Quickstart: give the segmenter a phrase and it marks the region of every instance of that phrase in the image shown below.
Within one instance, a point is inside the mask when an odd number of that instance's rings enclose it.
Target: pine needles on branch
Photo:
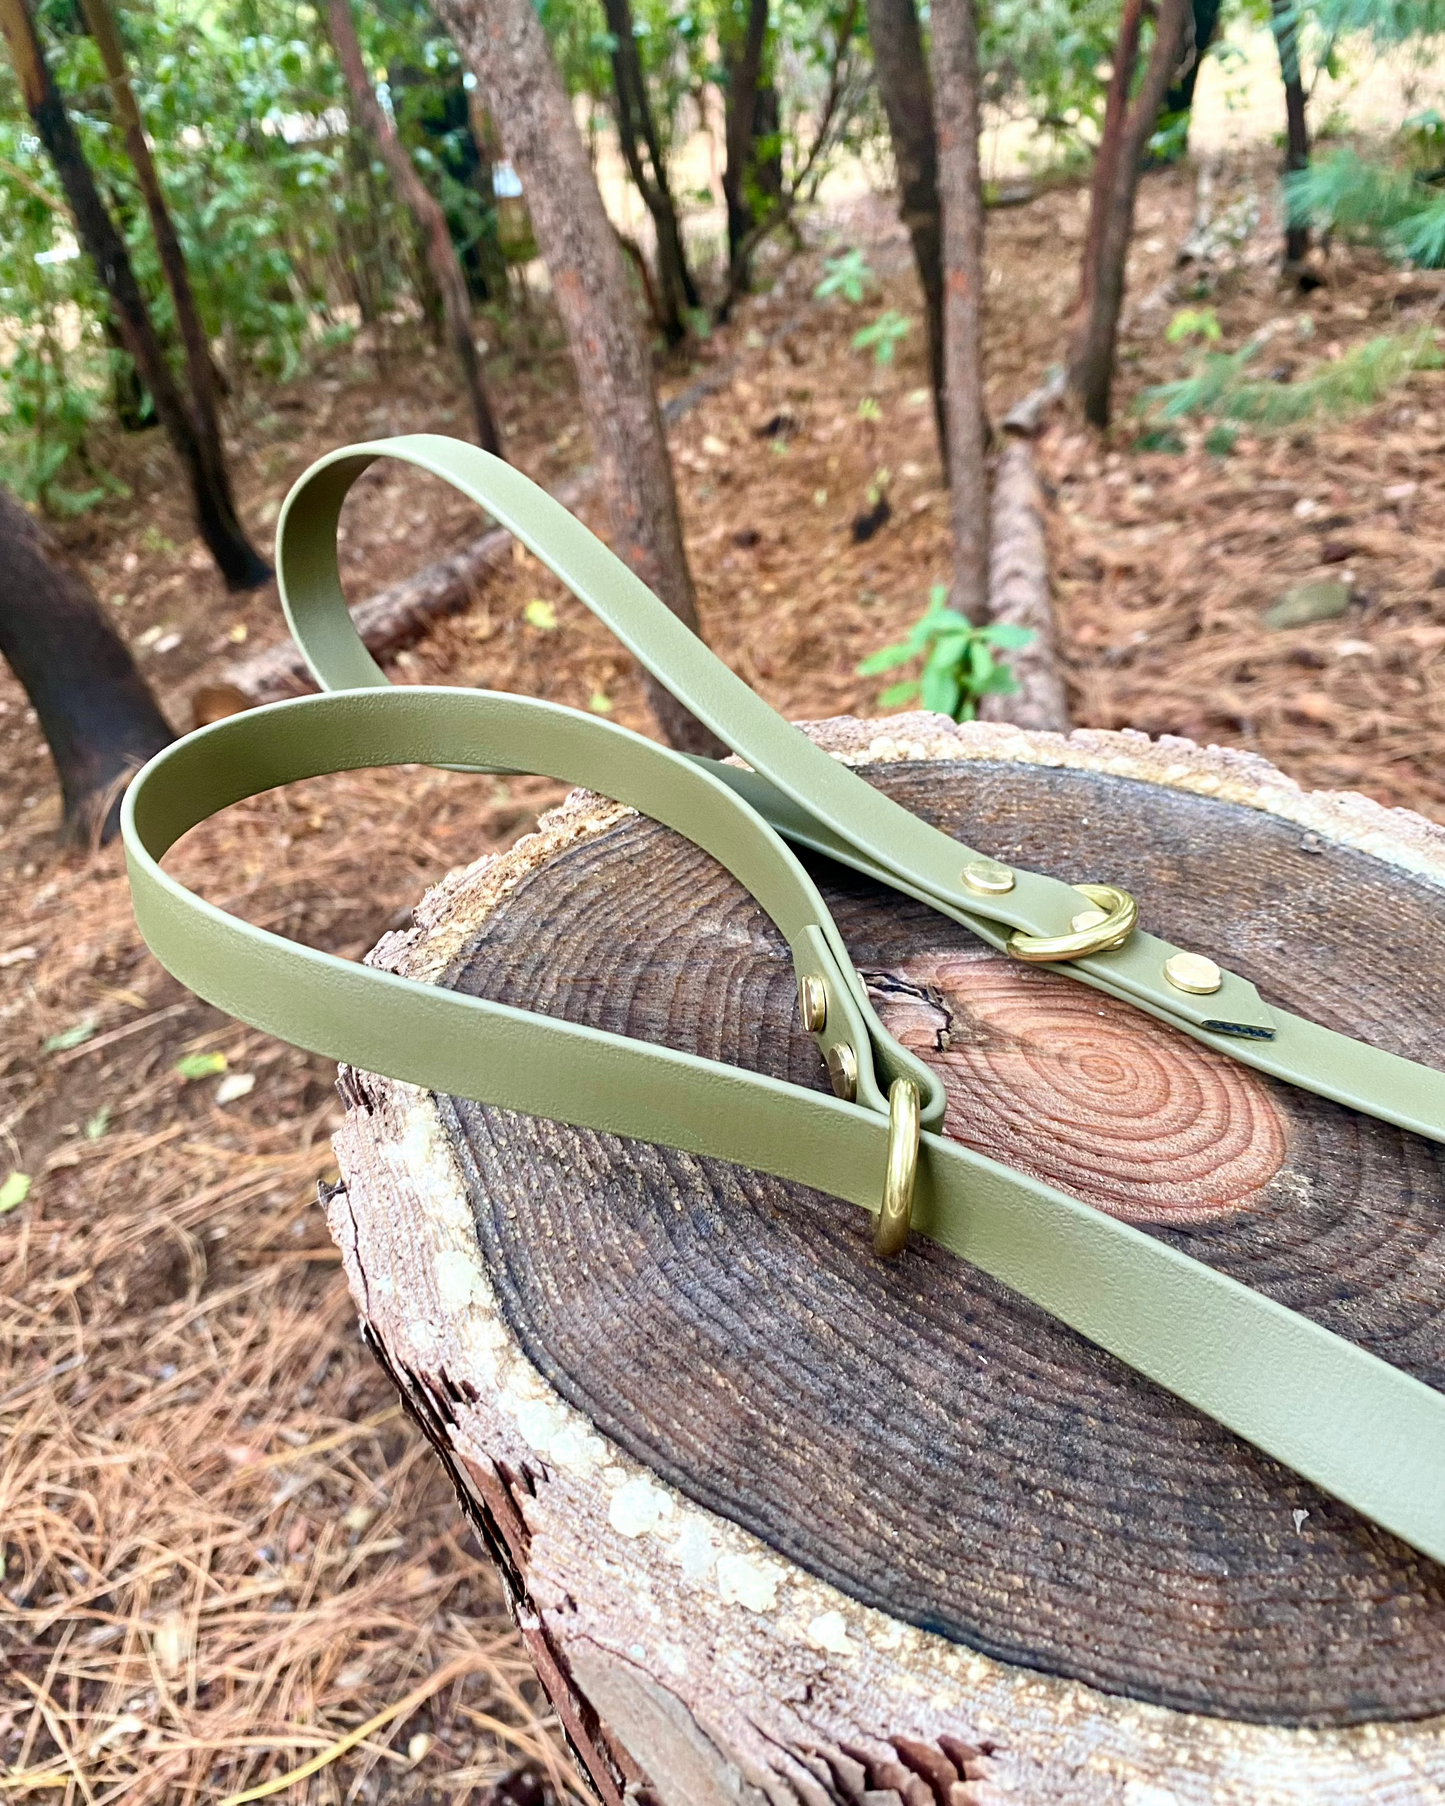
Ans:
[[[1145,390],[1140,409],[1166,421],[1201,415],[1267,430],[1292,427],[1319,418],[1338,419],[1371,407],[1417,370],[1440,368],[1445,362],[1432,330],[1417,333],[1378,336],[1331,360],[1322,360],[1297,381],[1283,382],[1253,375],[1251,367],[1264,343],[1254,340],[1232,353],[1205,353],[1191,376]]]
[[[1378,244],[1389,253],[1429,269],[1445,265],[1445,191],[1419,173],[1405,167],[1367,161],[1351,150],[1341,150],[1287,179],[1286,192],[1291,219]]]

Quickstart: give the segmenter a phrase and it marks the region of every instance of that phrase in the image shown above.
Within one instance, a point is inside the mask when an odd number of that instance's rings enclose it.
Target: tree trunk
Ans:
[[[528,200],[571,349],[617,552],[690,629],[698,630],[695,595],[686,557],[669,454],[652,378],[648,349],[628,286],[621,250],[607,217],[546,38],[530,0],[440,0],[440,10],[477,75]],[[719,742],[667,692],[648,678],[650,700],[666,739],[684,750],[716,752]]]
[[[1287,123],[1285,169],[1287,176],[1308,168],[1310,152],[1306,113],[1306,95],[1302,80],[1298,39],[1299,11],[1298,0],[1272,0],[1272,23],[1285,93]],[[1307,221],[1287,214],[1285,242],[1285,266],[1287,271],[1297,270],[1309,251],[1309,227]]]
[[[900,217],[908,229],[923,297],[934,410],[941,454],[947,467],[948,450],[944,342],[944,292],[942,242],[942,216],[938,190],[933,97],[914,0],[868,0],[867,16],[878,86],[888,121],[900,193]]]
[[[1193,54],[1186,67],[1171,84],[1166,94],[1160,116],[1162,120],[1182,114],[1191,114],[1198,77],[1204,56],[1214,41],[1218,28],[1223,0],[1192,0],[1191,13]]]
[[[952,605],[977,623],[985,617],[988,601],[988,493],[982,337],[983,323],[983,204],[978,149],[980,115],[977,28],[974,0],[933,0],[932,27],[938,186],[943,215],[944,313],[943,320],[953,558]]]
[[[1142,158],[1164,95],[1175,72],[1189,14],[1188,0],[1160,0],[1155,13],[1155,34],[1142,84],[1130,103],[1129,90],[1137,61],[1142,0],[1126,0],[1108,92],[1104,126],[1094,175],[1089,223],[1081,269],[1079,304],[1081,315],[1068,356],[1070,388],[1081,398],[1087,419],[1100,428],[1108,424],[1119,318],[1125,291],[1127,259]]]
[[[207,445],[206,435],[181,395],[154,329],[124,243],[101,198],[72,123],[47,68],[24,0],[0,0],[0,19],[28,112],[56,169],[70,205],[79,240],[115,306],[118,325],[152,395],[156,411],[184,468],[194,499],[198,527],[230,590],[256,588],[270,576],[270,568],[249,543],[235,510],[219,444]]]
[[[57,769],[63,795],[63,837],[83,843],[97,834],[106,841],[117,831],[123,780],[174,738],[146,684],[83,576],[65,559],[31,515],[0,488],[0,650],[34,707]]]
[[[366,1336],[450,1472],[467,1515],[501,1567],[530,1655],[603,1801],[692,1806],[1147,1806],[1201,1802],[1424,1806],[1445,1785],[1445,1573],[953,1256],[921,1240],[892,1265],[872,1259],[866,1213],[774,1177],[464,1102],[343,1068],[339,1183],[326,1200]],[[927,909],[821,861],[817,879],[885,1020],[944,1080],[948,1135],[1070,1191],[1307,1312],[1440,1387],[1445,1375],[1442,1148],[1260,1075],[1057,973],[1004,959]],[[1440,1061],[1436,998],[1445,979],[1445,837],[1428,823],[1354,797],[1306,797],[1260,760],[1101,731],[1069,746],[922,715],[812,730],[891,795],[983,850],[1072,879],[1102,870],[1137,895],[1150,926],[1243,972],[1284,1003],[1416,1058]],[[386,969],[827,1089],[821,1060],[799,1021],[789,950],[758,907],[705,853],[654,823],[581,793],[514,850],[453,880],[373,956]]]
[[[725,167],[722,179],[727,213],[730,267],[736,268],[755,218],[748,191],[752,168],[757,102],[768,23],[769,0],[746,0],[746,16],[741,34],[724,32],[721,49],[725,76]],[[738,272],[737,290],[746,289],[746,270]]]
[[[224,463],[217,386],[208,340],[190,281],[188,268],[166,201],[125,64],[123,47],[106,0],[82,0],[82,7],[91,36],[97,45],[122,129],[127,152],[141,190],[164,278],[171,296],[185,361],[186,374],[200,443],[214,463],[218,482],[230,490]]]
[[[425,186],[395,128],[377,98],[365,67],[350,8],[351,0],[328,0],[328,14],[332,38],[359,120],[377,144],[404,205],[409,209],[424,246],[427,266],[441,300],[447,334],[459,368],[479,445],[493,455],[504,456],[476,350],[468,288],[442,206]]]
[[[136,364],[116,323],[114,312],[108,307],[101,318],[101,326],[110,354],[110,378],[112,403],[117,420],[123,431],[130,433],[150,430],[159,424],[152,397],[147,394]]]
[[[700,296],[687,263],[681,228],[669,182],[634,30],[630,0],[604,0],[605,17],[615,46],[611,58],[619,140],[629,172],[653,220],[657,243],[658,319],[668,343],[675,344],[687,335],[687,313],[700,305]]]

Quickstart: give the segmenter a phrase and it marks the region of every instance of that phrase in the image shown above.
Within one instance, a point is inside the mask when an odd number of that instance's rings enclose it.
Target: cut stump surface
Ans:
[[[945,1251],[918,1239],[893,1266],[872,1259],[867,1214],[801,1186],[722,1164],[343,1072],[342,1185],[328,1203],[368,1335],[451,1469],[464,1505],[503,1565],[529,1648],[603,1798],[642,1792],[667,1806],[726,1800],[970,1806],[989,1800],[1108,1802],[1445,1799],[1445,1573]],[[951,1136],[1126,1219],[1445,1389],[1445,1149],[1266,1078],[1058,974],[1009,962],[926,908],[821,861],[814,872],[886,1024],[944,1078]],[[1445,831],[1353,796],[1307,796],[1257,758],[1124,734],[1045,735],[921,715],[808,730],[909,808],[988,854],[1066,878],[1123,884],[1153,931],[1239,970],[1273,1003],[1435,1065],[1445,970]],[[755,901],[693,844],[619,806],[579,793],[512,852],[450,878],[372,958],[408,975],[827,1089],[821,1060],[799,1021],[788,948]]]

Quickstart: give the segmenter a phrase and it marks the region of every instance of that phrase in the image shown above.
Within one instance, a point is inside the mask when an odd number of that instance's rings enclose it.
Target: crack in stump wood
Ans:
[[[1266,1203],[1267,1189],[1286,1163],[1286,1129],[1269,1084],[1248,1068],[1126,1005],[1055,973],[1028,968],[981,947],[923,953],[892,973],[865,974],[882,1020],[892,1034],[940,1072],[949,1100],[944,1130],[950,1137],[1120,1218],[1139,1224],[1202,1224]]]

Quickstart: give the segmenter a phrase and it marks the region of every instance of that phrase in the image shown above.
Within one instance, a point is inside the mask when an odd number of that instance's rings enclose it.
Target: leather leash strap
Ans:
[[[296,699],[215,723],[159,754],[132,784],[122,822],[137,917],[150,949],[184,984],[238,1018],[302,1047],[429,1089],[713,1157],[801,1182],[875,1212],[896,1175],[900,1137],[889,1102],[914,1087],[924,1124],[913,1188],[912,1227],[1014,1289],[1145,1375],[1435,1559],[1445,1561],[1445,1396],[1354,1344],[1135,1228],[938,1135],[945,1100],[937,1077],[882,1029],[820,895],[782,837],[818,848],[938,908],[1001,947],[1015,928],[1038,936],[1065,933],[1081,899],[1070,885],[1019,870],[1008,894],[979,899],[959,881],[972,853],[890,801],[792,729],[706,650],[605,547],[520,473],[468,445],[428,435],[359,446],[320,461],[293,490],[278,526],[278,570],[290,625],[328,695]],[[158,863],[177,838],[218,810],[272,787],[332,771],[414,763],[545,774],[611,795],[684,834],[728,867],[787,938],[797,971],[827,1002],[814,1034],[824,1055],[853,1061],[857,1102],[353,964],[245,924],[184,890]],[[685,757],[602,720],[533,700],[465,689],[391,688],[357,637],[339,588],[334,531],[346,490],[377,456],[397,456],[447,478],[504,523],[605,620],[643,663],[754,768],[751,772]],[[1207,999],[1172,994],[1161,965],[1174,949],[1136,930],[1122,947],[1059,968],[1273,1074],[1445,1141],[1445,1076],[1271,1009],[1237,976]]]

